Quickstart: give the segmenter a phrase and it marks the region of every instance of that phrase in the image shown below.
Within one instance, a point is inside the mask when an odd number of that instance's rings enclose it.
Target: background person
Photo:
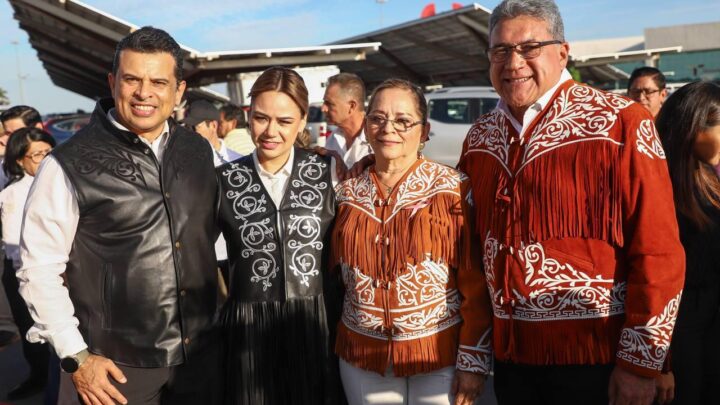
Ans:
[[[499,404],[580,404],[649,405],[655,396],[655,378],[660,374],[666,358],[681,296],[685,257],[680,241],[665,156],[649,111],[625,97],[597,90],[572,80],[567,68],[569,47],[564,37],[563,23],[557,5],[551,0],[504,0],[491,12],[489,26],[490,79],[500,98],[497,109],[480,117],[468,132],[459,166],[470,177],[476,210],[476,230],[481,237],[485,274],[493,308],[494,385]]]
[[[308,93],[302,78],[293,69],[274,67],[263,72],[251,88],[250,132],[257,147],[252,154],[217,169],[221,193],[219,222],[228,245],[230,274],[229,297],[221,313],[221,321],[227,350],[225,371],[228,404],[245,405],[325,405],[342,404],[342,394],[337,369],[337,358],[333,355],[331,330],[334,326],[332,313],[340,310],[327,302],[325,281],[328,241],[335,214],[334,168],[330,158],[293,146],[299,133],[305,129],[308,109]]]
[[[652,115],[654,119],[657,116],[667,96],[666,81],[665,77],[657,68],[651,67],[642,67],[634,70],[631,75],[628,82],[628,96],[635,101],[639,103],[648,110]]]
[[[217,336],[213,321],[217,306],[217,271],[213,244],[216,235],[215,210],[217,194],[211,148],[206,141],[169,119],[184,94],[185,83],[182,79],[183,52],[175,40],[163,30],[144,26],[119,41],[108,82],[113,98],[99,100],[88,124],[43,161],[27,200],[20,245],[22,266],[17,273],[21,292],[36,323],[27,334],[31,342],[49,342],[62,360],[60,403],[213,404],[220,401]]]
[[[50,348],[45,344],[28,342],[25,335],[32,325],[32,319],[18,290],[18,284],[15,274],[15,269],[11,263],[6,262],[4,267],[3,280],[4,293],[7,297],[15,324],[20,332],[23,348],[23,354],[30,368],[28,378],[8,393],[8,399],[15,400],[29,397],[45,389],[48,381]],[[8,162],[9,166],[5,166],[5,155],[11,134],[23,128],[30,128],[43,129],[41,114],[35,108],[24,105],[18,105],[12,107],[0,114],[0,118],[5,132],[0,138],[0,149],[3,165],[0,171],[0,188],[5,186],[14,176],[23,177],[23,170],[12,174],[7,171],[6,167],[15,167],[14,162]],[[8,217],[9,232],[13,233],[17,232],[17,238],[11,237],[15,240],[12,246],[6,246],[5,254],[6,258],[10,258],[8,250],[13,251],[12,255],[19,254],[19,238],[20,222],[10,224],[13,220]],[[18,207],[21,220],[22,210],[27,194],[22,195],[23,204]],[[25,178],[26,182],[31,182],[34,174]],[[54,393],[56,389],[48,389],[47,395]],[[58,380],[54,369],[53,370],[53,380]],[[2,221],[4,230],[6,221]],[[16,262],[19,266],[19,255]],[[52,364],[57,365],[56,360]]]
[[[351,73],[340,73],[329,78],[324,96],[322,110],[329,124],[338,126],[338,131],[328,137],[325,148],[338,153],[348,169],[365,156],[373,152],[363,130],[365,111],[364,105],[365,99],[365,86],[359,76]]]
[[[720,403],[720,395],[717,390],[720,380],[720,348],[716,345],[720,338],[720,252],[717,248],[720,244],[720,182],[715,169],[720,163],[720,86],[709,82],[695,82],[682,87],[667,99],[655,121],[665,149],[673,187],[681,240],[686,253],[686,273],[682,299],[672,342],[672,367],[676,385],[674,403],[683,405]],[[673,400],[671,391],[657,402],[668,403]]]
[[[18,281],[15,275],[16,270],[20,268],[20,234],[24,208],[27,196],[40,163],[55,145],[55,141],[50,135],[34,126],[17,129],[12,135],[7,145],[3,169],[10,179],[9,183],[0,194],[0,217],[2,221],[2,237],[5,253],[2,282],[8,297],[14,320],[22,338],[23,354],[30,367],[29,377],[17,387],[8,393],[8,400],[16,400],[29,397],[45,389],[48,379],[48,364],[50,353],[47,344],[31,343],[27,341],[26,335],[34,322],[18,290]]]
[[[222,138],[230,149],[244,156],[252,153],[255,148],[247,128],[247,124],[244,110],[240,107],[231,104],[227,104],[220,109],[220,125],[218,129],[218,136]]]
[[[482,391],[485,378],[490,369],[490,306],[478,255],[472,255],[473,243],[470,239],[472,225],[467,177],[458,171],[419,157],[420,145],[428,140],[427,105],[421,89],[404,80],[389,79],[377,87],[371,97],[366,118],[365,131],[375,153],[375,163],[356,178],[345,181],[338,186],[338,215],[332,238],[332,266],[337,266],[345,288],[342,317],[338,327],[336,351],[340,359],[340,370],[344,388],[350,405],[373,403],[418,405],[423,404],[471,404]]]

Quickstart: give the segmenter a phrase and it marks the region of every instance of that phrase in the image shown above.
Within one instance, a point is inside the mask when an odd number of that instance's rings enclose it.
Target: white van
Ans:
[[[423,151],[424,155],[431,160],[455,167],[460,157],[463,142],[471,126],[477,118],[495,108],[499,100],[499,96],[492,87],[467,86],[469,87],[452,87],[439,89],[425,94],[428,105],[428,120],[431,124],[430,137]]]

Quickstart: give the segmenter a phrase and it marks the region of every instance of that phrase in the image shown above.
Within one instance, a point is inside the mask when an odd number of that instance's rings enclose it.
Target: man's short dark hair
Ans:
[[[175,61],[175,77],[178,82],[182,81],[183,71],[183,59],[182,50],[179,45],[166,31],[149,26],[145,26],[123,38],[117,45],[113,62],[112,72],[114,75],[118,72],[120,55],[123,50],[129,50],[141,53],[170,53]]]
[[[240,107],[232,104],[226,104],[219,110],[222,116],[225,121],[229,121],[234,119],[237,120],[236,124],[236,128],[243,128],[247,126],[244,110]]]
[[[632,73],[628,81],[628,89],[629,91],[635,80],[639,79],[641,77],[650,77],[657,86],[661,90],[665,89],[666,85],[666,79],[662,72],[656,68],[647,66],[635,69]]]
[[[12,119],[20,118],[23,122],[26,127],[33,127],[42,122],[42,118],[39,112],[34,108],[29,106],[23,105],[14,106],[0,114],[0,122],[4,123]]]

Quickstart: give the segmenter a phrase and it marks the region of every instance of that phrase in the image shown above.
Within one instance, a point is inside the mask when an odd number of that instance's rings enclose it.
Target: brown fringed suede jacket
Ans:
[[[372,168],[367,169],[361,176],[341,183],[336,190],[338,206],[332,241],[332,263],[341,273],[345,290],[343,311],[337,334],[336,351],[341,358],[357,367],[383,374],[391,364],[395,376],[405,376],[428,372],[456,364],[458,369],[478,373],[488,373],[491,359],[490,340],[491,313],[488,292],[482,272],[480,253],[471,239],[469,184],[465,175],[448,167],[419,158],[389,196],[383,195]]]
[[[662,147],[650,115],[644,108],[624,97],[604,92],[569,80],[561,84],[551,100],[520,137],[503,111],[497,109],[481,117],[467,135],[459,168],[470,175],[477,216],[475,226],[482,239],[484,271],[493,307],[493,347],[499,361],[537,365],[604,364],[614,363],[642,376],[658,375],[667,354],[679,304],[684,275],[684,253],[679,240],[670,180]]]

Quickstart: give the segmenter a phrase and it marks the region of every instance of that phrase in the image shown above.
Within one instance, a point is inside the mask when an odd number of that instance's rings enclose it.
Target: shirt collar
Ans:
[[[562,83],[572,79],[572,77],[567,69],[563,69],[560,77],[557,83],[540,97],[536,102],[532,104],[529,108],[538,113],[544,109],[550,101],[555,93]],[[523,127],[523,124],[530,124],[528,123],[518,123],[514,116],[512,114],[505,100],[501,98],[497,106],[514,124],[519,124],[515,126]]]
[[[259,175],[268,178],[273,178],[283,176],[289,176],[291,175],[294,159],[294,147],[292,147],[290,151],[289,157],[287,161],[280,170],[276,173],[272,173],[266,170],[261,166],[257,156],[257,149],[254,150],[252,154],[254,164],[257,171]]]
[[[107,113],[107,118],[117,129],[128,132],[132,132],[118,121],[115,117],[115,108],[110,108]],[[153,143],[159,140],[164,144],[167,140],[167,136],[169,133],[169,124],[166,119],[163,130],[160,136]],[[138,136],[144,143],[151,144],[146,140],[142,136]]]

